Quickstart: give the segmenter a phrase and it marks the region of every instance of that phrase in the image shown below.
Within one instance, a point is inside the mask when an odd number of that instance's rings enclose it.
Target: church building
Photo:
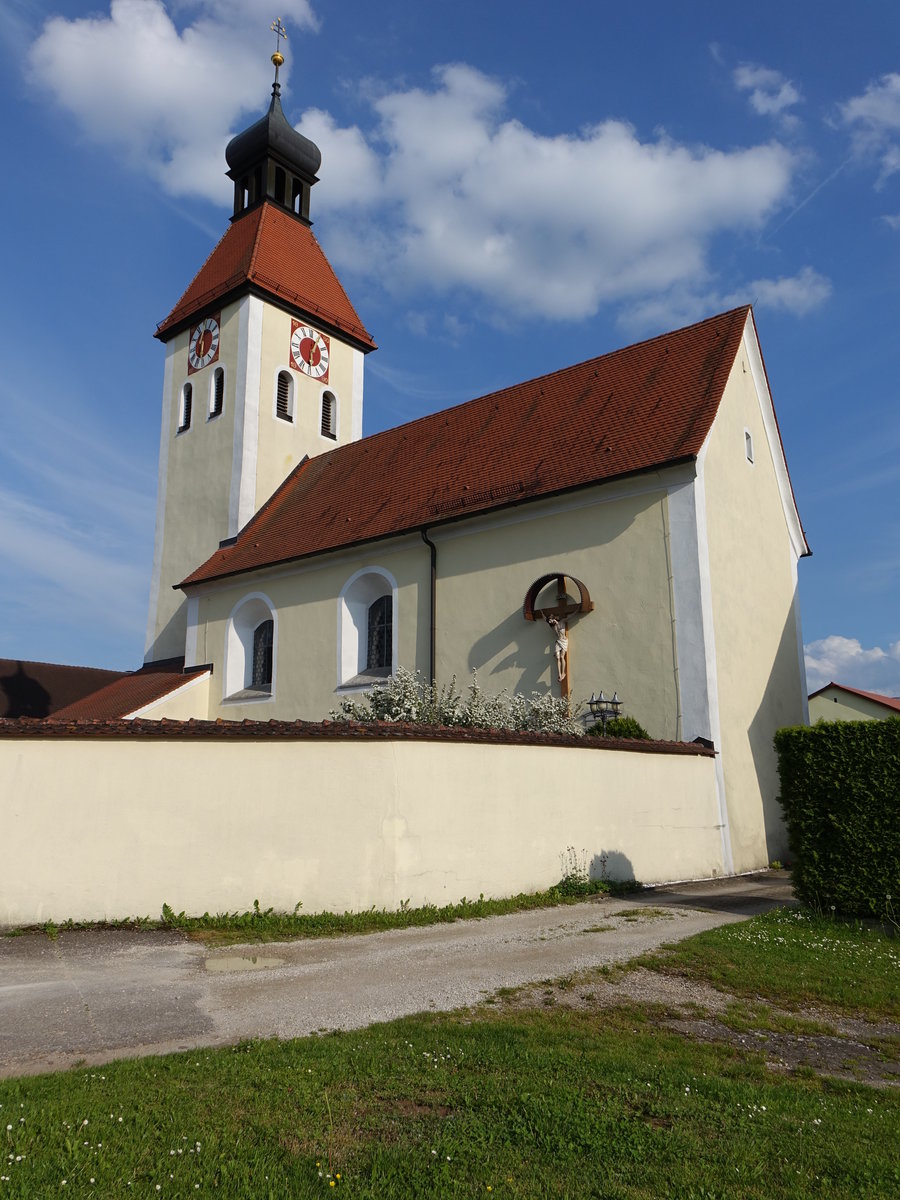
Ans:
[[[604,689],[659,740],[705,740],[715,747],[725,870],[763,867],[780,831],[773,733],[807,718],[797,587],[797,562],[809,552],[795,503],[752,310],[746,306],[363,438],[364,359],[376,347],[311,230],[310,197],[322,160],[317,146],[292,128],[282,112],[277,71],[267,115],[229,142],[225,155],[235,203],[229,227],[155,334],[165,347],[156,537],[144,667],[58,712],[54,719],[162,718],[240,721],[325,720],[344,698],[372,688],[402,667],[464,691],[475,672],[485,692],[554,692],[578,701]]]

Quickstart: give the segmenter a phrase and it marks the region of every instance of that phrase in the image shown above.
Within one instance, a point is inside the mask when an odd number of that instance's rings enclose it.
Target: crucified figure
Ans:
[[[560,683],[566,678],[567,664],[568,638],[567,633],[567,624],[564,620],[562,624],[554,615],[546,618],[556,637],[555,650],[558,678]]]

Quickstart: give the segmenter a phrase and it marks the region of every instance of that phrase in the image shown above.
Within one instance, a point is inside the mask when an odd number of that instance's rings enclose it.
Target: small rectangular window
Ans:
[[[219,415],[223,412],[224,392],[224,369],[220,367],[214,372],[211,402],[209,416],[214,417]]]
[[[336,397],[329,391],[325,391],[322,397],[321,424],[321,435],[335,440],[337,436],[336,429]]]
[[[745,450],[747,461],[753,464],[754,460],[753,441],[751,433],[745,430]]]

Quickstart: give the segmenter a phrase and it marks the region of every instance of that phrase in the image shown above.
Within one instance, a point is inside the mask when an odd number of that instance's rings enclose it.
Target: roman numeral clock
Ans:
[[[313,328],[298,321],[292,319],[290,345],[291,364],[298,370],[316,380],[327,383],[328,377],[330,350],[330,341],[327,335],[321,333]]]
[[[219,352],[220,331],[219,314],[207,317],[191,329],[188,354],[188,375],[198,371],[217,360]]]

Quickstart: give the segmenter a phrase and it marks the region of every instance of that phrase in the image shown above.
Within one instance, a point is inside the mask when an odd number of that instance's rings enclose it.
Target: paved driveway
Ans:
[[[602,898],[576,905],[488,919],[344,938],[209,949],[169,932],[63,932],[54,943],[41,934],[0,939],[0,1077],[60,1069],[80,1063],[97,1064],[117,1058],[227,1044],[250,1037],[297,1037],[322,1029],[350,1029],[425,1010],[449,1010],[480,1001],[497,989],[559,976],[635,956],[658,946],[790,901],[790,882],[784,871],[764,875],[655,889],[629,900]]]

